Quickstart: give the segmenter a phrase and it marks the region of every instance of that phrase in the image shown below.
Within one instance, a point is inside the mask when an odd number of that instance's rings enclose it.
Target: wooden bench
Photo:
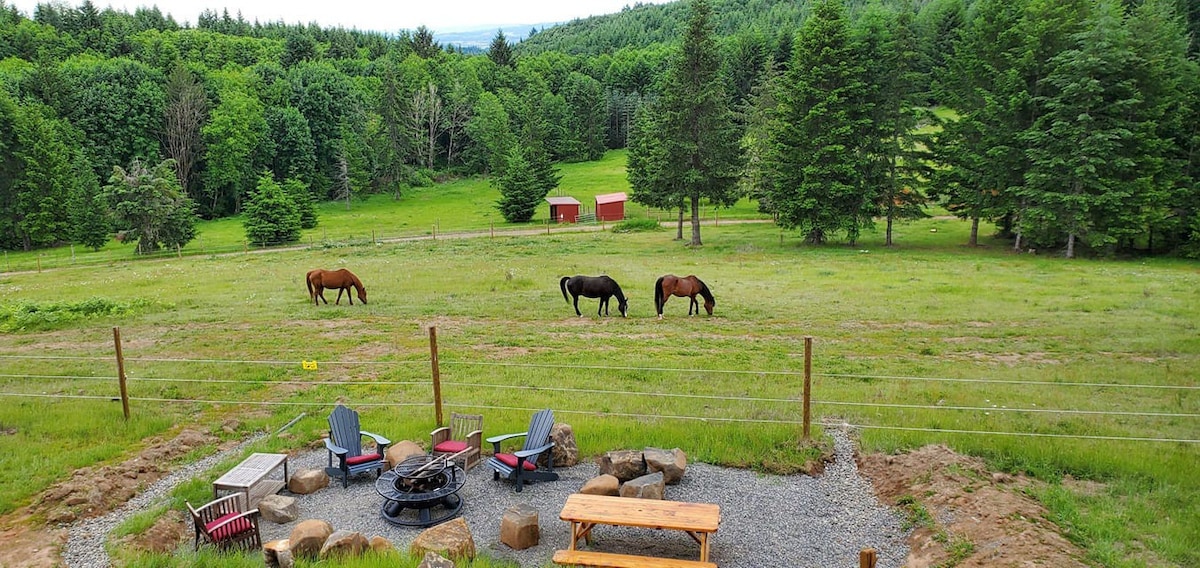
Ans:
[[[716,564],[709,561],[709,537],[718,530],[720,519],[720,508],[717,504],[697,503],[579,494],[569,496],[560,514],[560,519],[571,523],[571,539],[568,549],[556,551],[553,560],[556,564],[618,568],[667,568],[671,567],[716,568]],[[598,525],[624,526],[655,529],[679,530],[686,533],[700,545],[700,560],[696,561],[577,550],[576,546],[580,538],[590,539],[592,531]]]
[[[709,562],[630,555],[601,552],[573,550],[557,550],[553,558],[553,562],[562,565],[584,566],[610,568],[717,568],[717,564]]]
[[[287,454],[255,453],[213,482],[214,498],[220,498],[223,491],[241,493],[242,511],[246,511],[257,506],[258,501],[267,495],[276,493],[286,486],[288,478]],[[271,479],[272,474],[278,471],[282,466],[282,479]]]

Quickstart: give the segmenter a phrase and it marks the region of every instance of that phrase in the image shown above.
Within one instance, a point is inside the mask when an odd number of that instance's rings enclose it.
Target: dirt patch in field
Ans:
[[[74,471],[70,478],[46,489],[31,505],[0,520],[0,566],[10,567],[48,568],[61,565],[60,551],[68,532],[62,527],[80,519],[101,516],[124,504],[145,486],[166,476],[170,462],[200,447],[216,443],[218,439],[214,436],[193,430],[185,430],[170,440],[154,439],[137,455],[119,464],[84,468]]]
[[[1057,365],[1063,363],[1060,360],[1049,357],[1050,354],[1043,352],[1013,353],[994,353],[969,352],[960,354],[975,361],[1001,363],[1011,367],[1026,364],[1044,364]]]
[[[916,568],[949,565],[964,567],[1009,567],[1052,566],[1058,568],[1086,568],[1083,551],[1062,536],[1059,527],[1047,519],[1047,511],[1037,502],[1023,493],[1022,489],[1039,482],[1023,477],[988,471],[982,460],[957,454],[946,446],[934,445],[898,455],[872,454],[858,457],[860,473],[872,481],[880,500],[899,509],[911,519],[915,530],[909,539],[910,551],[905,567]]]

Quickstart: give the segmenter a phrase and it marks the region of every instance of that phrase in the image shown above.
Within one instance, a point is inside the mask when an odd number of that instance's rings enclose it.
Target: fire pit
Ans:
[[[462,506],[462,501],[457,495],[465,481],[466,475],[461,467],[441,456],[417,455],[406,459],[378,478],[376,482],[376,490],[385,500],[381,515],[390,523],[403,526],[424,527],[431,526],[456,517]]]

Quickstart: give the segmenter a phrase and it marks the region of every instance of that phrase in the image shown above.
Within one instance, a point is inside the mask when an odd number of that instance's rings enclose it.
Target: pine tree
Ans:
[[[711,7],[706,0],[692,0],[691,13],[680,50],[674,57],[665,79],[658,107],[661,111],[656,129],[660,134],[664,159],[662,175],[676,182],[655,189],[671,191],[658,202],[687,202],[691,211],[691,246],[702,246],[699,215],[700,200],[704,198],[719,206],[731,206],[740,196],[736,186],[741,167],[740,137],[720,73],[720,57],[714,36]]]
[[[809,243],[822,243],[834,232],[845,231],[853,244],[859,230],[863,212],[873,206],[873,195],[865,193],[861,175],[872,166],[861,148],[869,135],[868,101],[862,77],[865,71],[848,29],[843,6],[836,0],[825,0],[818,4],[802,29],[793,51],[793,61],[780,90],[780,126],[775,132],[770,168],[773,181],[771,199],[778,213],[778,222],[783,228],[799,228]]]
[[[244,225],[247,241],[263,246],[293,242],[299,240],[301,229],[301,213],[292,195],[275,182],[269,171],[265,171],[259,176],[256,188],[248,197],[244,207]]]
[[[499,67],[513,67],[515,64],[515,58],[510,45],[508,43],[502,30],[498,30],[491,43],[487,52],[489,59]]]
[[[509,223],[522,223],[530,221],[548,192],[542,188],[542,182],[538,178],[533,166],[526,158],[524,149],[519,145],[512,148],[509,152],[503,174],[493,179],[502,197],[497,203],[497,208]]]

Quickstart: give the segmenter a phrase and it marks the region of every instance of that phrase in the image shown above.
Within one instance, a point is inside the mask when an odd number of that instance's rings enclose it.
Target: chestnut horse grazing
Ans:
[[[659,319],[663,319],[663,307],[670,296],[690,297],[689,316],[693,315],[693,308],[696,315],[699,315],[699,306],[696,297],[697,293],[705,298],[704,307],[711,317],[715,303],[715,299],[706,284],[694,275],[683,277],[668,274],[659,278],[656,282],[654,291],[656,309]]]
[[[315,304],[319,305],[319,301],[328,304],[322,292],[326,289],[338,289],[339,293],[335,305],[340,303],[343,291],[353,306],[353,298],[350,291],[352,287],[356,290],[358,297],[363,304],[367,304],[367,297],[365,287],[360,279],[347,269],[329,270],[315,269],[307,273],[306,281],[309,293]]]

